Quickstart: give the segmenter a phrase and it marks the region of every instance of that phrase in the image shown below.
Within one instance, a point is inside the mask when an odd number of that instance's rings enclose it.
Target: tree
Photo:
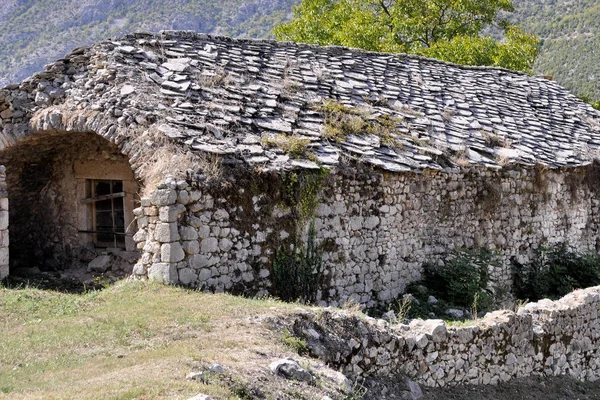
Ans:
[[[539,39],[500,19],[500,13],[512,12],[514,8],[511,0],[303,0],[294,9],[294,18],[288,23],[283,23],[273,30],[278,39],[325,45],[339,45],[377,51],[411,53],[469,65],[492,65],[530,72],[539,51]],[[495,24],[504,31],[504,40],[500,41],[482,35],[483,28]]]

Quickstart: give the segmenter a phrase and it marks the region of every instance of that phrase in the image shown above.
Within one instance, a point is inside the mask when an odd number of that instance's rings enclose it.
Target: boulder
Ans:
[[[272,362],[269,366],[272,372],[287,379],[291,379],[299,381],[307,382],[311,382],[313,380],[313,376],[307,370],[303,368],[294,360],[289,358],[287,359],[282,359]]]

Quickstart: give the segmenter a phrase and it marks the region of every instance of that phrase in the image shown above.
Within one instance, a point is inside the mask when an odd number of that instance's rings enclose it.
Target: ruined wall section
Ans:
[[[215,190],[218,185],[200,188],[185,181],[172,179],[157,186],[150,196],[141,199],[141,207],[135,210],[139,230],[134,237],[138,248],[142,253],[141,259],[134,269],[134,275],[171,283],[177,283],[211,291],[266,295],[271,288],[271,262],[275,252],[294,232],[295,224],[290,215],[291,211],[283,205],[276,175],[271,175],[272,181],[261,181],[260,175],[250,177],[253,181],[236,182],[221,190]]]
[[[405,290],[407,284],[420,279],[424,262],[444,259],[454,248],[483,246],[498,250],[504,262],[503,267],[491,273],[497,285],[509,285],[511,280],[510,259],[526,262],[538,246],[566,241],[581,251],[593,250],[597,247],[599,212],[596,190],[596,165],[574,169],[553,170],[536,168],[412,174],[385,174],[372,169],[348,168],[332,173],[324,180],[315,214],[316,240],[324,259],[324,274],[319,298],[333,304],[342,304],[350,299],[369,306],[388,303]],[[281,182],[271,182],[266,186],[252,190],[252,184],[235,182],[230,190],[221,193],[210,188],[192,189],[188,182],[173,180],[159,186],[152,195],[142,200],[142,207],[137,210],[139,231],[135,239],[144,256],[136,269],[136,274],[209,290],[263,293],[270,288],[274,255],[278,248],[289,244],[294,234],[293,214],[283,206],[280,198]]]
[[[334,174],[330,184],[323,189],[322,202],[317,211],[316,223],[319,241],[327,244],[324,258],[332,279],[328,295],[341,304],[351,298],[357,302],[371,305],[388,302],[404,291],[406,285],[421,278],[423,262],[443,260],[453,249],[485,247],[498,251],[503,261],[502,268],[491,272],[496,285],[510,286],[512,277],[510,263],[513,258],[522,263],[528,262],[537,246],[567,242],[582,251],[596,250],[598,245],[599,201],[597,194],[597,166],[589,166],[576,169],[510,168],[502,170],[476,169],[459,172],[426,172],[422,174],[372,174],[367,177],[362,174]]]
[[[428,386],[451,386],[461,384],[495,384],[519,377],[567,375],[579,380],[597,380],[600,376],[600,322],[597,317],[600,306],[600,286],[576,291],[556,301],[546,300],[526,305],[516,313],[506,310],[489,313],[482,319],[465,326],[448,326],[441,320],[413,320],[409,325],[399,324],[391,325],[384,321],[366,317],[328,311],[319,316],[306,313],[298,317],[292,328],[293,332],[306,340],[311,354],[352,377],[383,376],[402,374]]]
[[[0,280],[8,276],[9,272],[9,205],[6,180],[6,170],[4,166],[0,165]]]

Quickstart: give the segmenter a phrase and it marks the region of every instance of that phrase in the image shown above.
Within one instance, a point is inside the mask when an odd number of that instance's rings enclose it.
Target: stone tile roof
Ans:
[[[151,126],[195,152],[215,153],[267,169],[293,167],[316,168],[320,165],[333,167],[346,156],[391,171],[407,171],[475,166],[498,168],[509,163],[530,164],[541,163],[551,167],[584,165],[592,162],[600,148],[600,114],[551,80],[497,68],[466,67],[410,55],[377,53],[338,47],[322,47],[269,41],[239,40],[194,33],[166,31],[159,34],[138,33],[74,51],[58,62],[66,68],[78,58],[86,57],[90,65],[85,73],[72,72],[72,82],[65,90],[65,102],[110,113],[118,120],[118,125],[135,124]]]

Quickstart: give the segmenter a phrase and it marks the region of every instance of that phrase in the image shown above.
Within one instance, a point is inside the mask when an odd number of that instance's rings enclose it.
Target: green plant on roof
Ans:
[[[402,123],[402,119],[394,116],[386,115],[377,116],[364,109],[353,108],[336,101],[329,100],[319,105],[318,110],[323,114],[324,120],[323,136],[328,139],[334,140],[337,142],[345,141],[348,135],[354,135],[358,136],[371,134],[379,137],[386,146],[399,146],[396,140],[397,134],[396,135],[397,126]]]
[[[290,135],[285,135],[281,134],[274,137],[263,137],[261,140],[261,144],[266,147],[274,148],[278,148],[282,150],[286,153],[293,158],[299,158],[303,157],[307,155],[307,150],[310,140],[305,138],[301,138],[296,136]]]

